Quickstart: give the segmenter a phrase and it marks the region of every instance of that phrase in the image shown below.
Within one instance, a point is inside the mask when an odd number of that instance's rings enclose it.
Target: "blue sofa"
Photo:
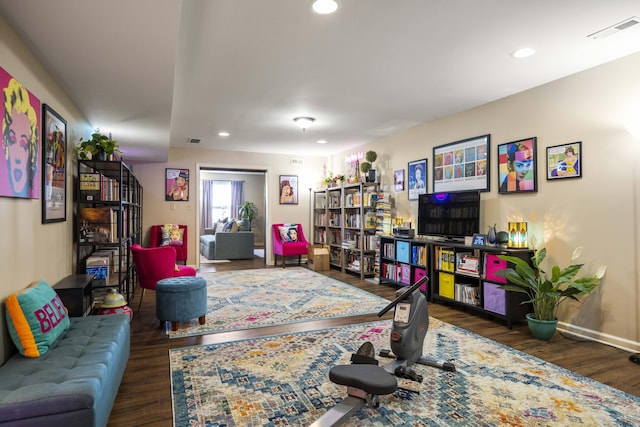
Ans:
[[[70,318],[70,327],[60,339],[54,343],[44,355],[38,358],[28,358],[16,353],[0,367],[0,426],[66,426],[101,427],[107,424],[130,353],[130,334],[129,317],[124,314]]]

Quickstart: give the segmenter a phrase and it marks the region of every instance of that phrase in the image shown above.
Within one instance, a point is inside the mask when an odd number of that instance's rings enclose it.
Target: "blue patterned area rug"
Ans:
[[[200,325],[197,319],[187,322],[181,322],[178,331],[168,331],[170,337],[174,338],[301,322],[338,317],[345,317],[363,314],[376,313],[390,303],[386,299],[315,272],[304,268],[295,267],[291,268],[256,269],[198,274],[207,280],[207,299],[208,309],[205,325]]]
[[[416,366],[424,378],[419,394],[400,390],[391,395],[381,396],[380,408],[365,407],[347,422],[347,426],[572,426],[640,426],[640,398],[602,384],[472,333],[432,318],[424,349],[426,355],[455,363],[457,372],[447,372],[427,366]],[[377,350],[388,347],[391,320],[217,344],[188,347],[170,350],[174,422],[174,426],[307,426],[346,396],[345,388],[332,383],[327,379],[330,366],[348,363],[350,355],[364,340],[373,342]]]

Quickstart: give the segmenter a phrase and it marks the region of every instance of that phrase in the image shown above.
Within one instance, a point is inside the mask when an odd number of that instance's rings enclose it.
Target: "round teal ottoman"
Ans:
[[[172,324],[172,330],[176,332],[180,321],[187,321],[196,318],[198,318],[201,325],[205,323],[205,317],[207,310],[207,292],[206,281],[204,278],[195,276],[184,276],[163,279],[157,282],[156,287],[156,316],[161,321],[170,321]]]

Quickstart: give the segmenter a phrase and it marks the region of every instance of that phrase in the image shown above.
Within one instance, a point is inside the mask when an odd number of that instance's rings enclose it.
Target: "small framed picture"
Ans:
[[[165,201],[189,201],[189,169],[180,169],[166,168],[165,185]]]
[[[548,147],[546,151],[547,155],[546,161],[547,175],[547,180],[574,178],[578,178],[582,177],[581,141],[575,142]]]
[[[44,192],[42,199],[42,223],[48,223],[66,221],[66,186],[67,132],[66,127],[67,123],[65,119],[57,113],[47,104],[43,104],[42,115],[43,119],[42,134],[42,188]]]
[[[404,184],[405,178],[404,173],[404,169],[399,169],[401,170],[395,170],[394,173],[394,188],[396,192],[403,191],[404,189]]]
[[[487,237],[485,234],[479,234],[477,233],[473,235],[472,244],[474,246],[485,246]]]
[[[498,145],[498,172],[499,194],[512,194],[524,192],[537,192],[537,170],[536,137],[529,138]]]
[[[426,173],[427,165],[427,159],[413,161],[408,163],[408,179],[409,183],[408,190],[408,200],[418,200],[420,194],[426,194],[427,184],[427,177]]]
[[[298,176],[290,175],[279,175],[279,190],[280,204],[298,204]]]

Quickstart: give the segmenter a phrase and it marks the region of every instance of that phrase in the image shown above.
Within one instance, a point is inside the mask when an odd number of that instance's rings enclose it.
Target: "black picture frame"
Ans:
[[[279,175],[279,203],[286,205],[298,204],[298,176],[294,175]]]
[[[418,200],[420,194],[426,194],[428,185],[427,172],[428,159],[424,159],[408,162],[407,175],[408,184],[407,188],[408,192],[408,200]]]
[[[48,105],[42,104],[42,191],[42,223],[66,222],[67,198],[67,124],[66,120]]]
[[[498,145],[498,194],[513,194],[531,192],[537,192],[537,137],[532,137]]]
[[[546,152],[546,162],[547,180],[556,180],[578,178],[582,178],[582,141],[574,142],[547,147]],[[572,155],[568,155],[568,151],[572,151]]]
[[[486,134],[434,147],[433,152],[432,180],[434,193],[468,191],[476,190],[483,192],[490,191],[490,134]]]
[[[169,168],[165,168],[165,201],[178,202],[189,202],[189,169]]]
[[[482,246],[482,247],[487,245],[487,236],[488,235],[484,234],[474,233],[472,239],[472,246]]]

